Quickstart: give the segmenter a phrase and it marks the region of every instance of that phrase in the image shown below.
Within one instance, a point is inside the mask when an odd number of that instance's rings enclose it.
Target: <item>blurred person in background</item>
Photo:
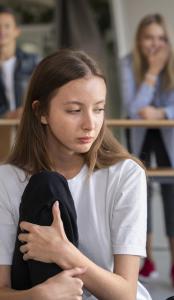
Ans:
[[[39,61],[39,56],[36,54],[27,53],[23,51],[17,47],[17,39],[20,34],[20,30],[17,18],[14,12],[11,8],[1,5],[0,6],[0,116],[6,118],[20,118],[22,111],[23,101],[23,97],[30,77],[32,72]]]
[[[137,29],[135,40],[135,46],[133,52],[122,59],[121,64],[123,102],[124,110],[129,118],[134,119],[142,119],[146,120],[151,119],[155,120],[168,119],[174,119],[174,57],[169,36],[163,16],[156,14],[144,16]],[[145,162],[146,167],[152,167],[152,154],[155,155],[156,163],[159,167],[174,167],[174,128],[161,128],[156,129],[138,128],[133,128],[129,129],[129,143],[132,152]],[[166,232],[169,242],[171,257],[171,267],[170,274],[173,286],[174,284],[174,193],[174,188],[173,184],[161,184],[161,193],[163,202]],[[148,218],[147,241],[147,256],[140,271],[140,279],[146,281],[158,276],[152,253],[152,231],[151,204],[152,188],[149,182],[148,189]]]

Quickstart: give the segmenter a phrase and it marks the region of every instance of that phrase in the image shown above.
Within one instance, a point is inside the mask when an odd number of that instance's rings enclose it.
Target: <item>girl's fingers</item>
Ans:
[[[60,221],[61,219],[59,207],[59,203],[57,200],[53,205],[52,210],[53,216],[53,220],[52,225],[57,227],[60,226]]]
[[[56,230],[57,231],[59,232],[60,236],[61,236],[65,239],[67,239],[67,238],[64,228],[63,223],[61,217],[59,206],[59,202],[57,201],[56,201],[53,206],[52,210],[53,216],[53,220],[52,225]]]
[[[23,260],[26,261],[32,258],[28,255],[28,252],[26,252],[23,256]]]
[[[29,240],[29,234],[27,233],[22,233],[18,235],[18,239],[22,242],[28,242]]]
[[[20,227],[22,231],[26,231],[30,232],[34,229],[32,228],[36,228],[38,225],[24,221],[23,220],[20,224]]]
[[[28,245],[26,244],[21,246],[20,247],[20,252],[22,253],[26,253],[28,250]]]

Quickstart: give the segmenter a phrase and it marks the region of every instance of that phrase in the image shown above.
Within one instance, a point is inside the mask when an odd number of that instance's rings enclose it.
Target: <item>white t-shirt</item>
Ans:
[[[113,254],[128,254],[132,255],[145,256],[146,234],[146,179],[145,174],[141,167],[131,160],[125,160],[110,167],[96,171],[88,178],[88,169],[86,165],[81,169],[80,173],[68,181],[69,187],[73,197],[76,209],[79,233],[79,248],[83,253],[100,266],[110,271],[113,271]],[[11,265],[13,252],[19,215],[19,206],[22,194],[28,181],[23,171],[11,165],[2,165],[0,168],[0,265]],[[151,298],[146,290],[142,285],[138,283],[137,300],[150,300]],[[85,291],[83,299],[87,299],[92,300],[96,298]]]
[[[2,79],[5,87],[5,91],[7,99],[9,103],[9,110],[15,110],[16,107],[15,102],[15,98],[14,81],[14,74],[16,61],[16,57],[14,56],[5,61],[1,64],[2,74]]]

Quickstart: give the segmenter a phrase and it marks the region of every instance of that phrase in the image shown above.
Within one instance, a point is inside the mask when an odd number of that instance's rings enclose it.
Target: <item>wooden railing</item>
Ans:
[[[174,120],[141,120],[119,119],[108,119],[106,122],[109,127],[111,126],[128,128],[129,127],[146,127],[150,128],[169,127],[174,127]],[[1,117],[0,122],[0,126],[14,126],[19,124],[19,120],[17,119],[2,119]]]
[[[143,127],[152,128],[169,127],[174,127],[174,120],[142,120],[136,119],[138,120],[126,119],[110,119],[106,121],[106,122],[108,126],[121,127],[127,128],[132,127]]]
[[[168,127],[174,127],[174,120],[142,120],[136,119],[138,120],[126,119],[110,119],[106,122],[109,127],[120,127],[124,128],[137,127],[155,128]],[[163,183],[174,183],[174,168],[148,168],[147,171],[147,175],[152,178],[156,181]]]
[[[0,126],[12,126],[19,125],[19,122],[21,122],[17,119],[2,119],[1,117],[0,122]]]
[[[142,120],[122,119],[108,119],[106,122],[107,126],[112,127],[124,128],[137,127],[157,128],[166,127],[174,127],[174,120]],[[152,168],[147,170],[147,174],[155,180],[156,180],[163,182],[173,182],[174,184],[174,169],[172,168]],[[15,119],[0,119],[0,127],[9,126],[15,126],[19,124],[19,120]]]

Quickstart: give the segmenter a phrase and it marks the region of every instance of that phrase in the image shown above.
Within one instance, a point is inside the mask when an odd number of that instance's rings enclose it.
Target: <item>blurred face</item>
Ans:
[[[165,33],[163,29],[160,25],[154,23],[148,26],[146,26],[141,35],[139,42],[139,44],[142,54],[146,57],[150,54],[152,54],[156,52],[159,48],[166,46],[167,42],[167,39]]]
[[[7,13],[4,13],[0,14],[0,47],[3,46],[7,46],[12,44],[10,43],[14,43],[16,39],[19,35],[20,32],[18,27],[17,26],[14,18],[11,14]]]
[[[47,124],[47,129],[48,143],[51,152],[56,146],[59,151],[70,153],[84,153],[88,151],[98,136],[104,121],[104,112],[106,93],[106,86],[104,80],[96,76],[92,76],[87,78],[83,78],[71,81],[60,88],[51,101],[49,111],[47,115],[41,117],[41,121],[43,124]]]

